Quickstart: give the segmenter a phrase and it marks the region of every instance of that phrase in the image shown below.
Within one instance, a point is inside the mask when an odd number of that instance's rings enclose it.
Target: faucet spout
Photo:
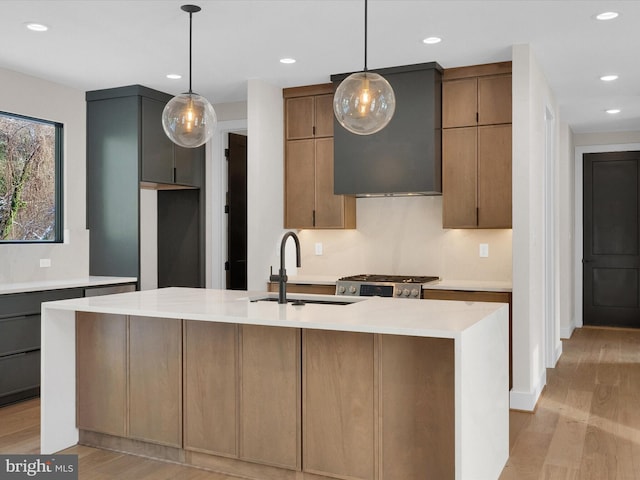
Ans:
[[[284,234],[281,241],[280,258],[280,267],[278,275],[270,275],[270,281],[278,281],[279,287],[278,304],[287,304],[286,293],[286,283],[288,279],[285,266],[285,249],[288,238],[293,238],[295,243],[296,253],[296,263],[297,267],[301,266],[300,244],[297,236],[293,231],[289,231]]]

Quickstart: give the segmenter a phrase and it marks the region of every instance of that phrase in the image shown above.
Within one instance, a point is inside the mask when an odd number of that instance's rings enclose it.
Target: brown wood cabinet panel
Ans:
[[[183,333],[184,343],[184,362],[183,367],[184,389],[184,449],[234,457],[238,456],[237,440],[238,418],[238,325],[230,324],[194,321],[185,321]]]
[[[442,87],[442,100],[443,104],[442,115],[442,128],[474,126],[477,124],[477,111],[478,98],[477,79],[473,77],[443,82]]]
[[[129,320],[129,437],[169,446],[182,447],[182,329],[181,320],[131,316]]]
[[[334,295],[336,290],[335,284],[330,285],[320,284],[305,284],[287,283],[287,293],[321,294],[328,295]],[[268,292],[278,292],[279,286],[277,282],[268,282]]]
[[[333,144],[333,138],[316,139],[316,158],[315,181],[316,190],[315,213],[315,228],[331,228],[337,225],[344,225],[344,207],[345,197],[334,193]]]
[[[304,471],[350,479],[373,479],[375,475],[376,427],[376,372],[374,354],[374,334],[312,330],[303,330],[303,456]]]
[[[291,141],[286,142],[285,199],[285,228],[313,228],[313,214],[315,206],[315,139]]]
[[[112,315],[82,312],[77,312],[76,317],[76,345],[77,424],[78,428],[120,436],[127,436],[127,317],[123,315]]]
[[[443,228],[477,227],[477,127],[468,127],[443,130]]]
[[[241,379],[240,404],[240,458],[260,463],[294,469],[301,469],[300,398],[301,394],[300,339],[300,329],[242,325],[240,337]]]
[[[485,126],[478,128],[478,228],[512,228],[512,128],[510,124],[505,125]]]
[[[380,335],[380,380],[381,402],[380,408],[381,430],[381,480],[430,478],[442,480],[455,479],[455,449],[454,340],[390,335]]]
[[[333,137],[334,125],[333,94],[326,95],[319,95],[315,97],[315,137]]]
[[[286,140],[292,140],[310,138],[314,137],[313,130],[315,114],[315,103],[313,97],[298,97],[294,98],[289,98],[285,99],[285,110]]]
[[[500,76],[478,77],[478,125],[488,125],[512,123],[512,75],[502,75]]]

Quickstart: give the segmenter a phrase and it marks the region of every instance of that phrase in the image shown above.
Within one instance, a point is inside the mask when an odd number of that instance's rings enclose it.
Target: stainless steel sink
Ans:
[[[334,300],[326,299],[288,298],[287,303],[296,306],[302,306],[306,304],[313,304],[336,305],[349,305],[357,302],[352,301]],[[261,297],[263,298],[250,299],[251,302],[278,302],[278,297]]]

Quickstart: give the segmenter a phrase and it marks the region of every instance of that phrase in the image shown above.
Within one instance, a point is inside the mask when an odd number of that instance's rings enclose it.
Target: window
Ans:
[[[0,242],[62,242],[62,124],[8,113],[0,112]]]

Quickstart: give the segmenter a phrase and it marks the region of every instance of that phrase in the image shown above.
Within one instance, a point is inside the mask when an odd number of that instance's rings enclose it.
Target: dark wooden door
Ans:
[[[609,153],[585,154],[583,158],[584,170],[584,187],[583,319],[584,325],[598,325],[640,327],[640,240],[639,236],[640,218],[639,190],[640,182],[640,152],[614,152]]]
[[[247,290],[247,136],[229,133],[229,146],[227,154],[228,168],[228,180],[227,203],[226,207],[228,227],[228,258],[226,266],[227,272],[227,289],[242,290]]]

